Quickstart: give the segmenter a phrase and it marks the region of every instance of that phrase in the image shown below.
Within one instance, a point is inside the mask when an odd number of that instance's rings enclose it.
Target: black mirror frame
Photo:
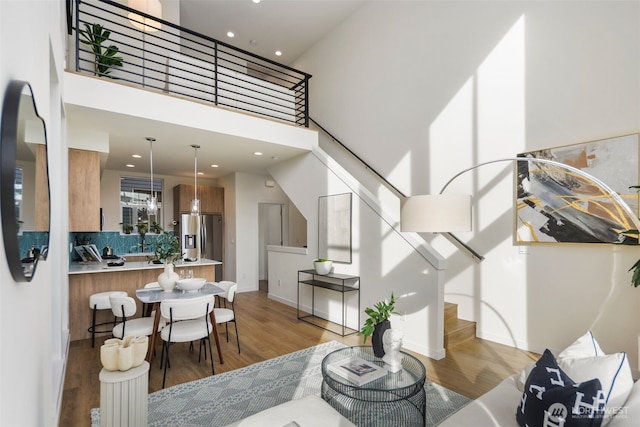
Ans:
[[[4,95],[0,128],[0,212],[6,258],[12,275],[16,282],[30,282],[34,276],[39,259],[46,258],[47,253],[41,254],[35,257],[30,275],[25,275],[22,265],[18,240],[18,220],[15,209],[15,188],[16,162],[20,104],[23,91],[25,87],[30,91],[35,115],[42,122],[44,134],[47,169],[46,173],[47,191],[49,199],[49,227],[46,245],[48,249],[50,236],[50,199],[50,189],[48,167],[48,146],[45,122],[38,113],[32,88],[28,81],[10,80]]]

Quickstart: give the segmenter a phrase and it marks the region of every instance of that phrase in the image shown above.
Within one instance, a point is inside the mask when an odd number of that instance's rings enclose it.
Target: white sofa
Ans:
[[[602,425],[610,427],[636,427],[640,425],[640,381],[633,382],[629,365],[624,353],[605,354],[600,348],[590,331],[558,355],[558,366],[577,382],[587,381],[592,378],[599,378],[605,391],[610,390],[609,396]],[[443,427],[454,427],[477,426],[487,427],[496,426],[518,426],[516,412],[523,397],[526,380],[534,365],[532,363],[519,374],[508,377],[492,390],[473,401],[439,425]]]
[[[512,375],[504,380],[492,390],[470,403],[441,423],[440,427],[467,427],[518,426],[515,415],[517,407],[522,396],[522,392],[518,386],[518,375]],[[636,381],[621,411],[609,422],[608,427],[637,427],[640,423],[640,381]]]

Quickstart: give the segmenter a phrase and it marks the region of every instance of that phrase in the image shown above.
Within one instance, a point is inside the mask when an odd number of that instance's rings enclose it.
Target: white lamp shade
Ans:
[[[423,195],[408,197],[402,200],[401,205],[401,231],[424,232],[438,232],[471,231],[471,195],[438,194],[436,195]]]
[[[159,0],[129,0],[128,5],[129,7],[158,18],[162,18],[162,6]],[[134,27],[146,32],[154,32],[161,29],[161,23],[134,13],[128,13],[128,19]]]

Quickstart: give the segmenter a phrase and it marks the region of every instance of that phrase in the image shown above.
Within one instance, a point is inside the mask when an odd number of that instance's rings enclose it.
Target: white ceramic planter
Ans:
[[[316,272],[321,275],[325,275],[330,273],[332,268],[332,261],[328,260],[329,261],[321,261],[323,262],[314,261],[314,267]]]

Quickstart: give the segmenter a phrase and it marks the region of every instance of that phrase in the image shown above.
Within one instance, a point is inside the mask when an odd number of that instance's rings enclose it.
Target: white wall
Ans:
[[[312,116],[408,195],[438,191],[453,174],[476,163],[529,150],[575,143],[640,131],[640,3],[611,1],[567,2],[486,2],[378,1],[365,4],[293,65],[313,75],[310,95]],[[534,245],[523,248],[513,246],[513,179],[510,164],[484,168],[457,180],[448,191],[474,194],[474,232],[457,234],[487,258],[479,265],[443,238],[426,236],[448,258],[446,300],[460,304],[460,317],[478,321],[478,335],[495,341],[537,351],[560,349],[591,327],[607,352],[628,351],[633,368],[637,367],[640,291],[631,287],[627,270],[640,255],[638,248],[621,248],[608,245]],[[341,152],[321,141],[321,146],[338,158]],[[379,185],[370,190],[387,198],[388,192]]]
[[[380,210],[371,194],[359,186],[346,171],[341,168],[320,150],[316,149],[311,153],[271,168],[270,172],[307,219],[308,251],[269,251],[269,297],[293,306],[297,304],[298,281],[297,270],[313,268],[313,260],[318,257],[318,198],[326,195],[352,193],[352,260],[350,264],[334,263],[334,272],[360,277],[360,312],[380,301],[388,299],[392,292],[399,298],[395,308],[402,316],[392,316],[392,326],[404,332],[404,347],[436,359],[444,357],[443,340],[443,301],[444,283],[442,270],[438,270],[414,249],[408,238],[393,229],[398,221],[389,221],[387,213]],[[314,309],[324,317],[336,322],[342,319],[341,295],[320,289],[316,291]],[[347,325],[353,329],[359,329],[364,321],[364,316],[358,322],[357,298],[354,294],[346,295],[349,308],[347,315]],[[300,304],[305,311],[310,312],[310,288],[305,286],[300,288]],[[300,176],[308,176],[309,180],[302,180]]]
[[[225,223],[225,234],[228,248],[233,252],[231,255],[235,261],[235,268],[233,272],[229,270],[233,265],[228,262],[228,257],[226,264],[229,269],[225,271],[225,277],[238,283],[239,292],[258,290],[260,275],[259,263],[260,255],[260,236],[259,231],[260,213],[259,204],[264,203],[270,203],[283,204],[287,212],[290,201],[287,196],[278,186],[271,188],[265,186],[265,181],[273,178],[268,175],[256,175],[244,173],[235,173],[232,180],[222,176],[220,180],[225,189],[225,211],[229,206],[235,214],[234,218],[235,224]],[[234,192],[231,200],[226,199],[229,191]]]
[[[0,339],[2,343],[0,351],[0,426],[43,426],[56,425],[61,395],[63,368],[67,350],[67,288],[66,275],[61,270],[66,264],[67,196],[66,177],[67,168],[61,116],[61,88],[59,83],[64,60],[62,42],[63,2],[39,0],[20,1],[16,0],[2,0],[0,4],[0,87],[3,93],[11,78],[31,82],[39,114],[44,118],[47,127],[49,164],[51,185],[51,243],[48,260],[39,263],[33,280],[29,283],[15,283],[7,267],[4,244],[0,250]]]

